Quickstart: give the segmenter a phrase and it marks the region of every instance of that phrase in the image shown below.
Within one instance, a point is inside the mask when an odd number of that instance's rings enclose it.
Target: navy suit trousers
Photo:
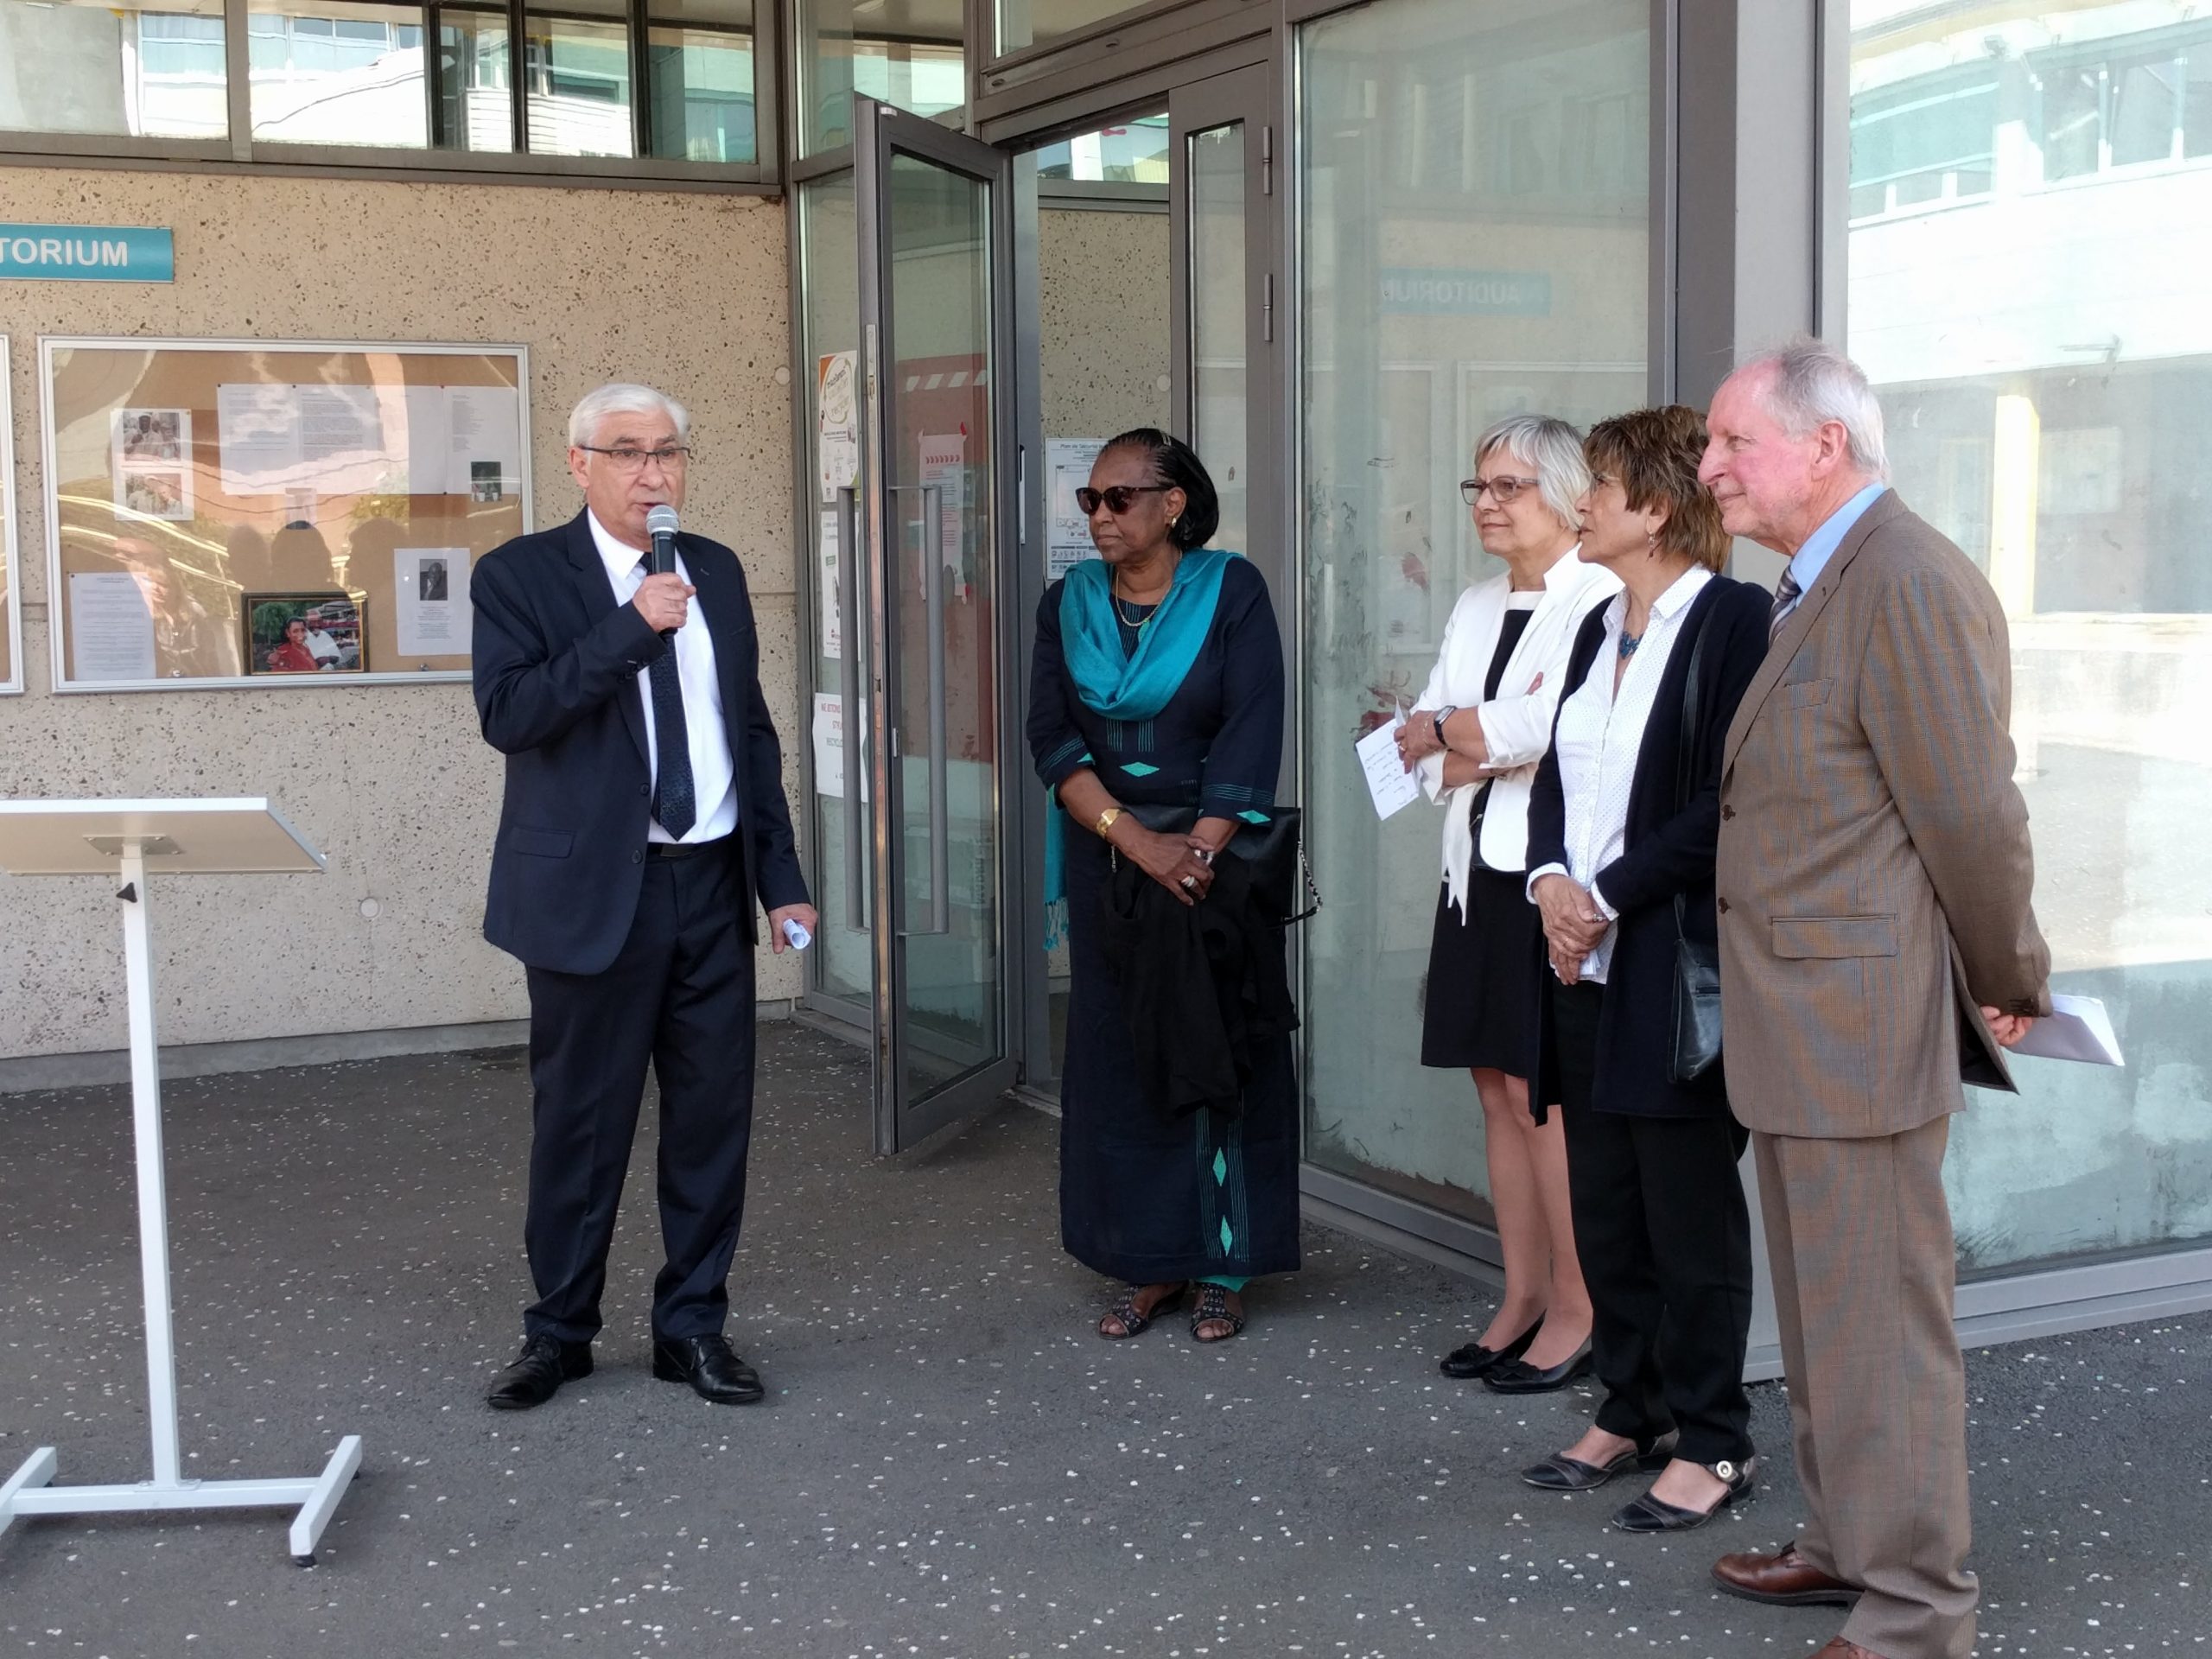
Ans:
[[[525,1243],[538,1300],[525,1311],[525,1331],[570,1342],[589,1341],[600,1329],[607,1258],[651,1063],[660,1089],[658,1200],[664,1260],[655,1284],[652,1325],[656,1338],[673,1339],[721,1333],[728,1312],[727,1282],[741,1220],[753,1113],[755,1020],[753,950],[745,931],[749,906],[741,858],[720,846],[685,858],[646,860],[636,917],[615,962],[596,975],[528,969],[534,1122]]]

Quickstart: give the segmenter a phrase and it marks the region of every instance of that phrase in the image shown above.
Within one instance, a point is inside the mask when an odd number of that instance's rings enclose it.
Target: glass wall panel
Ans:
[[[0,0],[0,130],[178,138],[221,138],[228,135],[227,84],[222,0],[164,0],[157,7],[116,3],[112,0]]]
[[[353,3],[340,0],[253,0],[248,21],[252,137],[257,140],[423,148],[429,142],[423,8]]]
[[[652,153],[658,156],[702,162],[751,163],[759,158],[754,101],[753,0],[650,0],[648,39]]]
[[[865,719],[845,719],[846,652],[853,652],[854,681],[865,684],[867,582],[857,582],[855,613],[841,618],[840,492],[856,485],[860,416],[858,253],[853,176],[846,172],[799,187],[798,220],[803,276],[800,287],[802,361],[810,368],[805,378],[807,463],[814,511],[804,515],[810,569],[817,573],[808,592],[814,611],[811,730],[820,733],[813,753],[834,764],[817,766],[811,832],[804,838],[811,862],[809,875],[822,920],[816,948],[808,954],[817,988],[868,1007],[873,996],[872,943],[865,927],[867,900],[849,892],[847,852],[856,838],[865,849],[868,835],[861,802],[849,803],[841,761],[845,733],[865,731]],[[864,791],[868,756],[861,756]]]
[[[1160,187],[1163,200],[1168,181],[1171,138],[1167,116],[1135,118],[1125,125],[1106,128],[1039,149],[1037,174],[1040,182],[1075,182],[1139,183]]]
[[[998,54],[1006,55],[1032,46],[1043,46],[1133,10],[1145,0],[998,0],[996,36]]]
[[[559,8],[532,6],[526,15],[525,111],[529,150],[538,155],[627,156],[634,154],[627,9],[625,0],[566,0]]]
[[[2028,1059],[2015,1062],[2021,1095],[1977,1094],[1954,1126],[1947,1173],[1963,1268],[1983,1268],[2212,1236],[2212,875],[2198,848],[2212,809],[2212,558],[2206,531],[2212,463],[2212,321],[2196,277],[2212,246],[2212,19],[2186,0],[1981,5],[1951,25],[1891,0],[1853,0],[1848,341],[1881,392],[1896,488],[1986,569],[2012,618],[2014,734],[2037,844],[2037,912],[2055,952],[2054,988],[2105,999],[2128,1058],[2124,1071]]]
[[[1217,484],[1221,514],[1214,545],[1241,550],[1249,546],[1247,480],[1248,296],[1246,281],[1246,130],[1242,122],[1192,133],[1187,141],[1190,283],[1192,442]]]
[[[813,154],[849,144],[852,137],[852,95],[856,92],[915,113],[933,116],[965,106],[963,0],[798,0],[795,18],[799,118],[797,124],[801,154]]]
[[[435,142],[441,148],[501,154],[513,149],[513,132],[511,102],[512,48],[508,16],[504,10],[474,10],[448,4],[439,8],[442,108]]]
[[[1303,788],[1317,876],[1328,906],[1305,927],[1304,1044],[1307,1157],[1319,1166],[1473,1219],[1488,1219],[1480,1110],[1469,1077],[1419,1065],[1421,1007],[1440,867],[1440,816],[1425,804],[1376,822],[1352,743],[1425,684],[1448,613],[1463,588],[1497,569],[1481,550],[1457,492],[1476,435],[1508,413],[1548,411],[1580,424],[1647,402],[1649,4],[1643,0],[1586,0],[1549,8],[1453,0],[1382,0],[1301,30],[1302,391]]]

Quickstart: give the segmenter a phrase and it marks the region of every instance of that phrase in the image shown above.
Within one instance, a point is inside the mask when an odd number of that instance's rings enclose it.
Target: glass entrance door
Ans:
[[[1001,836],[1002,775],[1019,749],[1000,599],[1012,541],[999,384],[1008,351],[1003,260],[1008,245],[1010,165],[1004,153],[865,98],[855,98],[855,181],[859,234],[858,480],[840,499],[840,543],[859,555],[839,562],[840,613],[865,622],[866,652],[846,660],[848,705],[858,699],[866,752],[847,748],[848,802],[865,796],[867,840],[848,842],[844,871],[873,950],[877,1150],[894,1153],[997,1098],[1015,1079],[1010,1042],[1019,981],[1008,969],[1009,861]]]

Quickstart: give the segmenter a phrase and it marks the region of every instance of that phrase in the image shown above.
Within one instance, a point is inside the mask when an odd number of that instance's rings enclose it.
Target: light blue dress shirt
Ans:
[[[1866,486],[1834,512],[1808,538],[1790,561],[1788,572],[1800,591],[1797,598],[1776,620],[1777,625],[1794,611],[1822,573],[1842,540],[1866,510],[1891,486],[1886,482],[1878,481]]]

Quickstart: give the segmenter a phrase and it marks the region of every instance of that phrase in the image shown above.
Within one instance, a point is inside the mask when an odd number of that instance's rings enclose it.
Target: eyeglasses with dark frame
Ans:
[[[1498,475],[1490,479],[1474,478],[1462,480],[1459,486],[1463,500],[1471,505],[1478,504],[1484,493],[1488,493],[1500,507],[1509,506],[1524,491],[1537,487],[1541,480],[1536,478]]]
[[[585,452],[607,457],[620,472],[629,473],[640,472],[648,461],[658,463],[665,473],[680,470],[692,460],[696,452],[692,447],[683,445],[668,445],[648,449],[626,445],[611,448],[580,444],[574,447]]]
[[[1075,493],[1077,504],[1086,517],[1095,513],[1102,504],[1116,517],[1126,514],[1134,505],[1137,495],[1151,493],[1162,493],[1175,486],[1165,485],[1142,486],[1116,485],[1101,491],[1080,486]]]

